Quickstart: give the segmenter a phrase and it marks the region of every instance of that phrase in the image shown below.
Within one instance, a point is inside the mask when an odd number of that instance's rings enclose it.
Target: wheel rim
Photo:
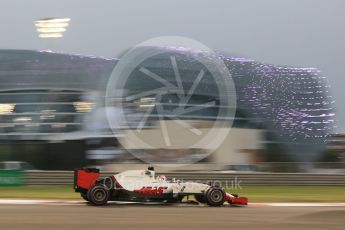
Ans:
[[[96,201],[103,201],[106,195],[104,190],[100,189],[96,190],[94,193],[94,197]]]
[[[218,202],[222,201],[223,197],[223,193],[222,195],[221,191],[219,191],[215,190],[217,191],[212,191],[210,195],[211,200],[214,202]]]

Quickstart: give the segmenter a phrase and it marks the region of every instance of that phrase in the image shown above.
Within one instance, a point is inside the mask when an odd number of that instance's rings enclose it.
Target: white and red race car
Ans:
[[[173,179],[169,180],[163,175],[156,176],[153,167],[150,167],[146,170],[133,170],[125,171],[100,180],[100,174],[98,169],[76,169],[74,179],[74,188],[76,192],[80,192],[81,196],[90,203],[94,205],[105,205],[109,201],[122,201],[145,202],[158,202],[173,203],[182,202],[183,198],[194,195],[196,201],[200,203],[204,203],[210,206],[221,206],[226,202],[232,205],[247,205],[249,200],[245,197],[238,197],[237,195],[226,193],[223,188],[202,183],[190,182],[185,182]]]

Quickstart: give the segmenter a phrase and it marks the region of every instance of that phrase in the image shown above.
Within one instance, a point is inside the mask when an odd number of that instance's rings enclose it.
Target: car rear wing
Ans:
[[[87,190],[92,187],[91,186],[95,184],[95,182],[99,179],[100,175],[99,169],[93,168],[82,168],[80,169],[75,169],[74,174],[74,188],[76,192],[79,192],[81,190]]]

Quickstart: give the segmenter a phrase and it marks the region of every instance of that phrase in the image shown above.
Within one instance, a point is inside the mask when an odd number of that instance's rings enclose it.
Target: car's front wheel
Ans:
[[[109,189],[105,186],[102,184],[96,184],[88,191],[87,196],[89,202],[94,205],[105,205],[107,202],[109,198]]]
[[[226,195],[223,189],[215,187],[212,187],[206,192],[205,197],[206,203],[210,206],[219,206],[223,205],[225,201],[225,197]]]

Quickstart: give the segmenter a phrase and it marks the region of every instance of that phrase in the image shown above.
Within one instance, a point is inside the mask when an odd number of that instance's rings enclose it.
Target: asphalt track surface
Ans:
[[[47,205],[43,204],[0,204],[0,229],[28,229],[30,230],[45,229],[141,229],[159,230],[161,229],[196,229],[200,230],[207,229],[277,229],[281,230],[286,229],[345,229],[345,206],[334,207],[328,206],[313,206],[303,205],[298,207],[294,206],[270,206],[258,204],[249,205],[248,207],[221,207],[217,208],[197,205],[150,205],[128,204],[112,204],[102,207],[96,207],[80,202],[76,204],[65,204],[59,205],[59,203]]]

